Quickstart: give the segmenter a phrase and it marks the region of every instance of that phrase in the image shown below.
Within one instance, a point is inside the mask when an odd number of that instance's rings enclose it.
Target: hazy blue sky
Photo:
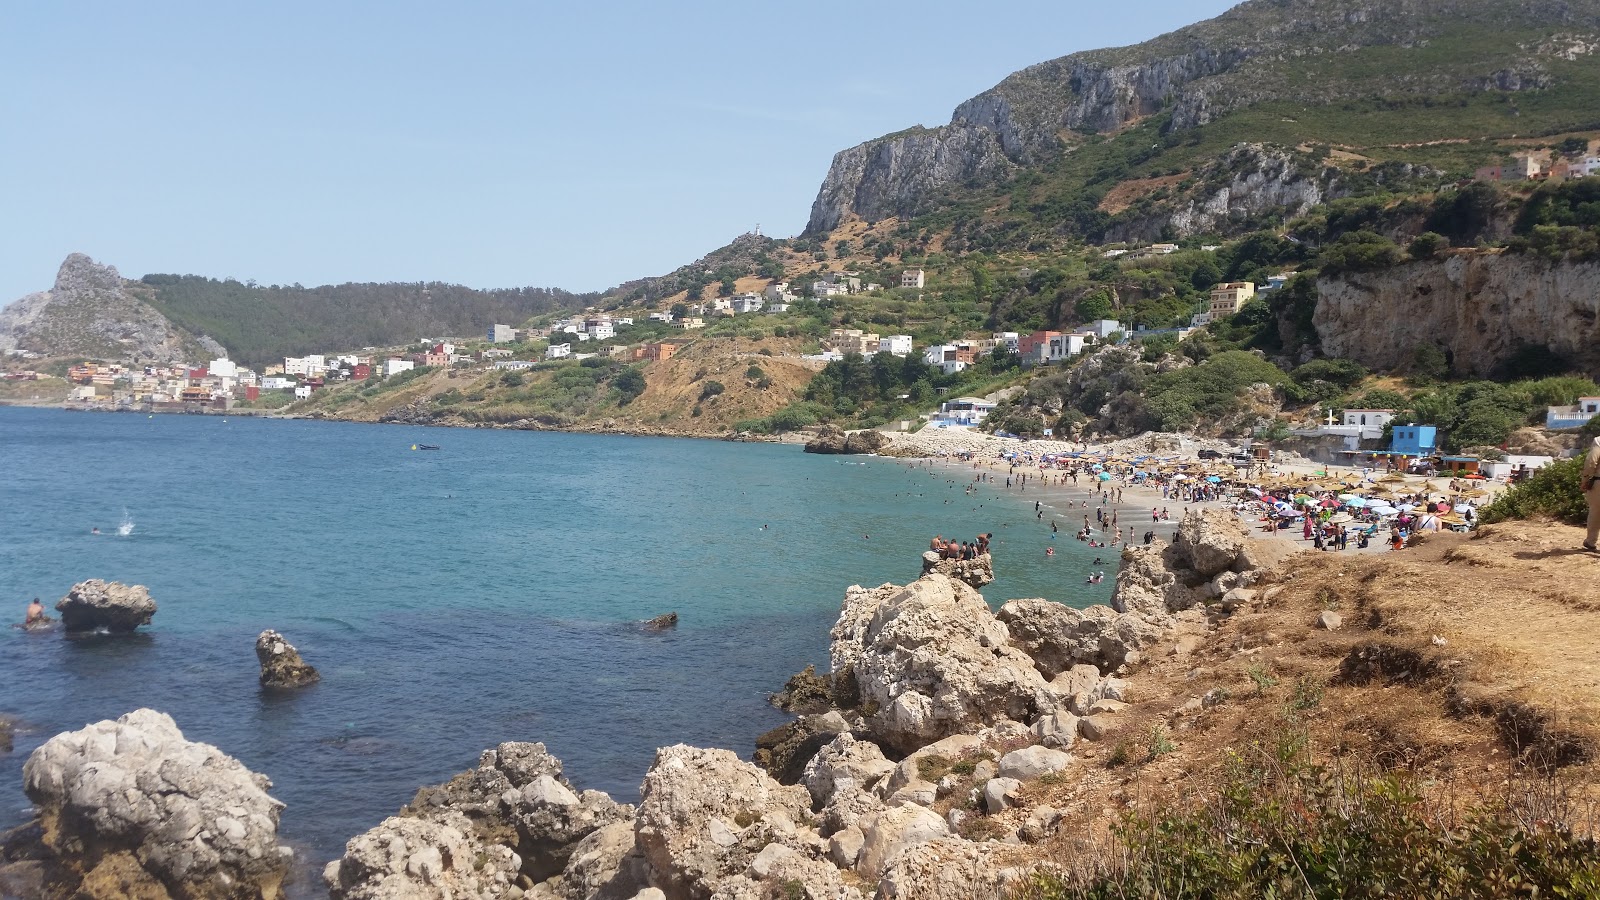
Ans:
[[[0,304],[49,285],[64,255],[81,250],[133,277],[152,272],[196,273],[265,283],[442,280],[477,286],[553,285],[584,291],[675,268],[758,224],[770,235],[796,234],[835,151],[913,124],[944,124],[955,106],[1018,68],[1078,50],[1132,43],[1226,10],[1227,0],[1154,0],[1114,5],[1051,0],[823,2],[584,3],[98,2],[0,0]]]

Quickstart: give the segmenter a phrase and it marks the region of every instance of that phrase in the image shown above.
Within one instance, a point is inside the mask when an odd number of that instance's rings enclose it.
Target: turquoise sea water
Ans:
[[[20,771],[29,751],[53,734],[145,705],[171,713],[189,738],[217,745],[275,781],[274,795],[287,804],[280,832],[314,866],[338,855],[345,840],[398,810],[420,786],[446,780],[500,740],[541,740],[563,759],[574,783],[632,801],[656,746],[678,742],[727,747],[747,757],[756,735],[786,720],[764,698],[808,662],[827,668],[827,635],[846,585],[912,580],[930,536],[995,532],[998,581],[984,591],[990,602],[1039,595],[1080,606],[1107,599],[1112,584],[1081,584],[1095,553],[1069,536],[1082,510],[1063,515],[1054,559],[1042,551],[1053,540],[1032,509],[1044,492],[963,494],[972,470],[956,465],[917,470],[894,461],[805,455],[796,446],[185,416],[143,416],[0,408],[0,618],[18,622],[31,596],[51,606],[75,582],[92,577],[147,585],[160,607],[152,626],[132,638],[77,640],[0,628],[0,709],[27,723],[14,753],[0,757],[0,829],[26,818]],[[281,630],[323,674],[323,683],[294,693],[261,691],[253,638],[268,627]],[[682,616],[676,631],[646,634],[635,623],[671,610]],[[438,452],[409,450],[418,441],[442,446]]]

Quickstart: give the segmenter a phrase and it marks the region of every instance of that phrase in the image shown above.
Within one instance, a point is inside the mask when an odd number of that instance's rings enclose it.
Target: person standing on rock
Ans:
[[[1582,547],[1591,552],[1597,552],[1597,538],[1600,538],[1600,437],[1595,437],[1582,467],[1580,485],[1588,505],[1587,535]]]

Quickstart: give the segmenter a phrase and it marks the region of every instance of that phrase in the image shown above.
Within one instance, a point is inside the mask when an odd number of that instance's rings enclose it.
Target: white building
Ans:
[[[313,389],[308,385],[299,385],[294,388],[294,397],[297,399],[306,399],[311,397]]]
[[[731,301],[731,310],[736,313],[753,313],[762,309],[765,304],[764,298],[760,294],[752,293],[745,293],[734,296]]]
[[[562,344],[552,344],[546,348],[545,355],[547,359],[562,359],[572,356],[572,348],[570,343],[564,343]]]
[[[609,321],[600,321],[589,324],[586,328],[587,333],[590,338],[598,341],[610,339],[615,336],[615,331],[614,324]]]
[[[891,335],[885,337],[881,337],[879,343],[879,352],[886,353],[899,357],[909,356],[913,351],[913,338],[908,335]]]
[[[309,355],[299,358],[284,358],[284,375],[298,375],[313,377],[323,374],[327,368],[324,356],[320,355]]]
[[[208,367],[208,371],[211,376],[221,379],[233,379],[237,377],[238,371],[236,364],[226,357],[212,360]]]
[[[812,283],[812,295],[819,298],[837,296],[847,296],[850,292],[848,286],[843,284],[837,284],[832,282],[820,280]]]
[[[668,310],[667,312],[653,312],[649,314],[649,320],[658,322],[669,323],[673,321],[673,314]]]
[[[296,386],[296,382],[288,378],[279,376],[266,376],[261,379],[260,386],[261,390],[273,391],[290,390]]]
[[[1129,334],[1132,330],[1128,325],[1112,320],[1102,319],[1090,323],[1084,327],[1083,331],[1091,334],[1103,341],[1114,333],[1120,332],[1125,335]]]
[[[1014,353],[1019,351],[1021,337],[1019,333],[1015,332],[1001,332],[992,334],[992,338],[997,346],[1004,345],[1010,351]]]
[[[996,404],[978,397],[963,397],[941,403],[940,411],[933,416],[934,421],[965,426],[974,426],[980,424],[994,409]]]
[[[1063,361],[1074,357],[1082,353],[1085,346],[1094,341],[1094,335],[1090,333],[1078,332],[1051,336],[1042,346],[1045,355],[1043,362],[1050,363]]]
[[[413,369],[415,365],[413,361],[394,358],[385,359],[383,366],[383,373],[386,377],[395,375]]]
[[[1600,414],[1600,397],[1579,397],[1577,405],[1568,407],[1555,406],[1547,407],[1546,428],[1553,430],[1566,430],[1582,428],[1595,416]]]
[[[517,329],[501,324],[494,324],[488,329],[487,340],[493,343],[509,343],[516,342],[517,338]]]
[[[919,268],[904,271],[901,276],[899,287],[907,289],[922,289],[925,285],[925,271]]]

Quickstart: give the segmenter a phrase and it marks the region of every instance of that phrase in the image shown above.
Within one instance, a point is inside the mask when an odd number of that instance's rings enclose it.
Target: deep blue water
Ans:
[[[29,751],[52,734],[147,705],[171,713],[189,738],[215,744],[275,781],[274,795],[287,804],[280,832],[314,865],[339,855],[344,841],[399,809],[421,785],[443,782],[500,740],[541,740],[563,759],[574,783],[633,801],[655,747],[676,742],[727,747],[747,757],[757,734],[785,720],[764,698],[808,662],[827,668],[827,635],[846,585],[912,580],[930,535],[995,531],[998,581],[984,591],[990,602],[1039,595],[1079,605],[1105,600],[1112,585],[1082,585],[1091,551],[1069,537],[1074,514],[1064,515],[1057,557],[1044,557],[1049,531],[1032,513],[1040,494],[964,496],[970,470],[955,466],[918,470],[887,460],[811,456],[791,446],[503,431],[434,429],[240,418],[95,414],[0,408],[0,619],[19,621],[31,596],[52,605],[77,581],[93,577],[147,585],[160,607],[152,625],[134,637],[81,641],[0,628],[0,708],[28,724],[13,754],[0,757],[0,829],[26,818],[19,770]],[[321,685],[285,694],[259,689],[253,638],[266,627],[280,629],[324,675]],[[673,632],[645,634],[634,623],[670,610],[682,616]],[[410,451],[416,441],[442,445],[438,452]],[[125,516],[135,524],[130,535],[115,533]]]

